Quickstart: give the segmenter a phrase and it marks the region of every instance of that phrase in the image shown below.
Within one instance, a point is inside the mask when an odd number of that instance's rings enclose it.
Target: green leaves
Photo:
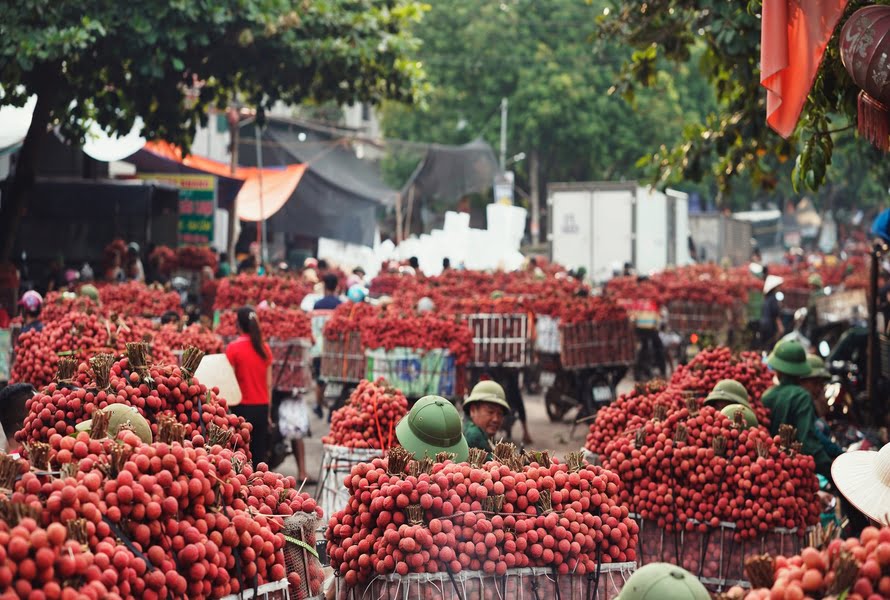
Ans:
[[[698,56],[697,66],[704,79],[691,78],[689,82],[704,81],[716,98],[716,104],[705,108],[700,131],[689,131],[669,145],[652,152],[650,164],[657,181],[713,180],[721,192],[729,192],[734,183],[753,186],[758,194],[770,194],[778,185],[786,193],[815,190],[829,181],[843,181],[854,188],[871,185],[870,178],[882,177],[886,160],[859,146],[865,143],[848,134],[836,141],[838,130],[830,130],[830,120],[853,125],[856,119],[856,89],[840,62],[837,39],[844,20],[869,0],[850,0],[841,23],[837,26],[806,104],[796,134],[786,141],[769,129],[765,122],[765,92],[760,85],[759,59],[762,0],[736,2],[729,0],[648,0],[644,3],[626,1],[601,21],[600,34],[629,47],[624,53],[624,66],[612,89],[627,98],[637,98],[641,89],[652,85],[657,73],[672,70],[672,63],[683,63]],[[831,162],[842,159],[845,169],[831,169]],[[635,99],[634,106],[642,112],[649,107]],[[858,174],[858,182],[847,174],[851,169]],[[853,156],[862,156],[862,161],[851,160]],[[786,159],[797,156],[793,164]]]
[[[406,30],[424,9],[422,4],[406,0],[160,0],[148,3],[83,0],[77,3],[36,0],[0,0],[0,87],[25,90],[23,95],[53,93],[50,119],[60,121],[74,138],[84,135],[77,118],[87,103],[100,126],[124,134],[120,129],[138,115],[144,119],[146,136],[164,138],[188,147],[196,125],[205,118],[207,106],[225,106],[234,99],[248,99],[264,109],[279,100],[296,104],[310,98],[321,102],[381,101],[385,98],[411,101],[422,84],[423,72],[412,58],[418,42]],[[185,101],[184,86],[201,81],[201,92],[195,101]],[[18,97],[6,95],[0,103],[19,101]]]

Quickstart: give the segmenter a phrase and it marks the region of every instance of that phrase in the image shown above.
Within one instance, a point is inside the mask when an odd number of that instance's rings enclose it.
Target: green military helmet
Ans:
[[[506,395],[502,386],[493,380],[484,380],[476,384],[473,388],[470,395],[465,401],[463,407],[466,414],[469,414],[469,406],[475,403],[485,402],[497,405],[504,409],[506,412],[510,412],[510,407],[506,400]]]
[[[79,291],[79,295],[82,296],[87,297],[99,304],[100,300],[98,289],[94,285],[90,284],[86,284],[81,287]]]
[[[434,458],[440,452],[454,453],[454,462],[465,462],[468,458],[468,445],[464,437],[461,418],[456,408],[446,399],[439,396],[431,395],[419,399],[408,414],[401,419],[396,427],[396,437],[403,448],[414,454],[415,458],[422,459],[425,455]]]
[[[718,382],[713,389],[708,395],[704,402],[705,405],[721,402],[729,402],[735,404],[740,404],[746,406],[750,406],[749,396],[747,391],[741,383],[732,379],[725,379]]]
[[[694,576],[683,568],[667,563],[650,563],[640,568],[632,574],[625,584],[619,595],[617,600],[710,600],[711,596],[702,583]]]
[[[107,432],[109,437],[116,437],[122,426],[128,424],[142,441],[146,443],[152,443],[152,435],[151,428],[148,422],[135,408],[125,404],[117,403],[108,405],[101,411],[110,414]],[[76,427],[76,431],[91,431],[92,427],[92,419],[79,423]]]
[[[789,339],[791,340],[782,340],[777,343],[768,358],[767,363],[772,369],[782,374],[803,377],[810,375],[811,368],[807,360],[807,355],[805,350],[798,340]]]
[[[752,409],[749,406],[740,404],[733,404],[723,408],[720,412],[734,421],[737,413],[741,412],[743,420],[745,425],[745,429],[758,426],[758,421],[756,416]]]
[[[830,379],[831,375],[827,368],[823,359],[817,355],[811,354],[807,356],[807,362],[811,369],[811,373],[804,378],[809,379],[817,378],[822,379]]]

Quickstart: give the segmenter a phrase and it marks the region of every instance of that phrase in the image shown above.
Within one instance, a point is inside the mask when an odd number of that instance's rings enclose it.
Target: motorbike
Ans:
[[[343,381],[329,381],[325,383],[322,398],[324,408],[328,408],[328,421],[330,421],[331,415],[334,411],[344,406],[352,392],[357,386],[357,382]]]
[[[561,370],[556,373],[553,383],[545,392],[545,408],[549,418],[553,423],[570,419],[574,424],[570,435],[574,435],[574,427],[594,416],[600,407],[609,404],[617,396],[617,386],[626,373],[629,367],[612,367],[575,370]]]

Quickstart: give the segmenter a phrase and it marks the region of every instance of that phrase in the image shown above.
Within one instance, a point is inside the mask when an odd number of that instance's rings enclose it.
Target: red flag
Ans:
[[[787,138],[794,130],[833,31],[845,8],[848,0],[763,0],[761,43],[761,85],[767,89],[767,123],[780,135]]]

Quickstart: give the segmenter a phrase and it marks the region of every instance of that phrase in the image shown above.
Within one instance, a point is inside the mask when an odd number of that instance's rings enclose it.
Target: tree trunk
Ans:
[[[529,155],[529,183],[531,220],[530,224],[531,242],[533,246],[537,246],[540,242],[540,182],[539,178],[540,170],[540,165],[538,151],[534,148]]]
[[[23,217],[27,210],[28,201],[36,180],[36,169],[38,153],[49,124],[52,100],[47,94],[39,94],[33,114],[31,123],[17,158],[15,170],[8,191],[4,196],[0,213],[0,238],[2,242],[0,262],[9,261],[12,257],[16,235]]]

